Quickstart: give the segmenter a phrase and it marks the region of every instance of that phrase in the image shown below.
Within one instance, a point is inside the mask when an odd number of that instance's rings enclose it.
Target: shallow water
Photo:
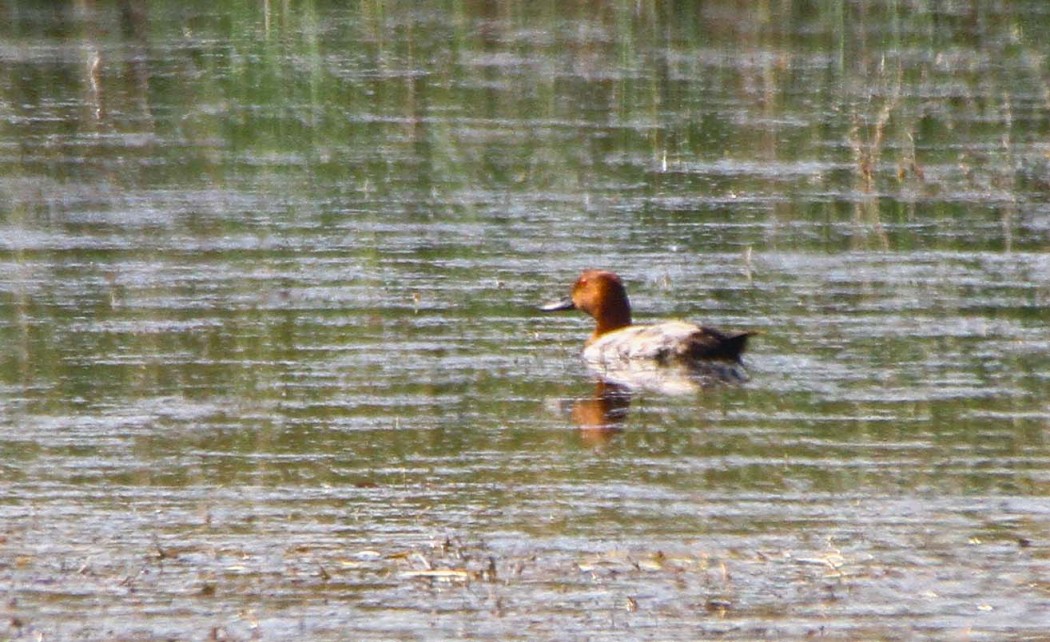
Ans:
[[[187,7],[5,7],[0,58],[0,464],[0,582],[6,636],[60,639],[557,639],[1030,638],[1050,631],[1050,337],[1050,224],[1044,31],[1050,16],[1043,4],[859,7],[831,4],[654,6],[627,2],[596,7],[495,3],[275,7],[218,2]],[[748,354],[749,384],[682,395],[607,394],[578,358],[589,323],[575,314],[541,315],[534,305],[563,294],[581,267],[615,268],[626,279],[638,320],[677,316],[761,331]]]

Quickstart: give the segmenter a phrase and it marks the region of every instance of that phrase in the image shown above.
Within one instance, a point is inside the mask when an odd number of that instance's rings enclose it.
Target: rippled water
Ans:
[[[6,7],[0,56],[0,481],[0,581],[5,637],[41,639],[791,639],[1036,639],[1050,629],[1050,332],[1050,229],[1046,53],[1039,35],[1050,17],[1043,4],[922,6],[653,6],[631,2],[582,7],[488,3],[278,7],[221,3],[188,7]],[[723,327],[761,330],[748,355],[749,384],[681,395],[610,390],[578,360],[589,320],[537,312],[535,304],[563,294],[581,267],[615,268],[626,279],[638,320],[685,316]]]

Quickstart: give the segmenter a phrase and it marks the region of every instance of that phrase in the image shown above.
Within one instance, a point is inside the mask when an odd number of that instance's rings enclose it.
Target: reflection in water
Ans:
[[[749,379],[741,364],[715,361],[686,365],[682,364],[664,365],[649,361],[628,360],[617,364],[587,362],[588,366],[597,377],[593,394],[589,397],[576,400],[572,406],[571,416],[586,443],[593,445],[602,445],[622,431],[628,416],[633,392],[654,392],[667,395],[681,395],[700,392],[710,387],[741,384]]]
[[[583,440],[590,445],[600,445],[606,443],[622,430],[629,411],[631,396],[630,390],[625,386],[599,379],[596,383],[592,397],[576,400],[572,405],[571,415],[574,422],[580,429]]]

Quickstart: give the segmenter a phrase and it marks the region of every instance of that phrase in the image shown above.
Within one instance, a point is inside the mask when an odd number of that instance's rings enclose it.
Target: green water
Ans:
[[[0,639],[803,639],[1032,639],[1050,631],[1050,311],[1050,88],[1046,67],[1050,8],[1037,1],[1012,3],[580,3],[7,3],[0,6]],[[722,327],[761,330],[746,358],[750,383],[695,393],[604,395],[578,356],[591,322],[576,314],[542,315],[534,305],[562,295],[583,267],[613,268],[625,278],[638,321],[680,316]]]

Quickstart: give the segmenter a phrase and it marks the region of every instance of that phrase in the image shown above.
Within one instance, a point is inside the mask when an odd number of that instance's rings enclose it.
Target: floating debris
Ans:
[[[467,582],[476,576],[473,572],[463,569],[426,569],[422,570],[404,571],[398,574],[401,578],[425,578],[453,582]]]

